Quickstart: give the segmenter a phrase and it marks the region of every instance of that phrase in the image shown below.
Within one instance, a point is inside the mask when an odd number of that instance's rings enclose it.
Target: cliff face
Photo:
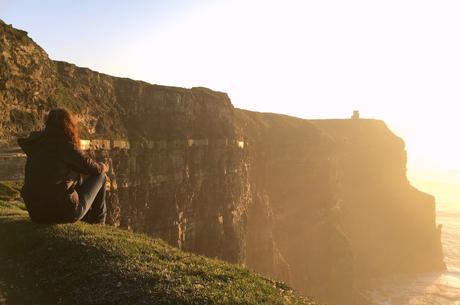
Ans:
[[[440,238],[440,227],[435,226],[435,198],[419,191],[410,185],[406,175],[406,163],[407,159],[404,141],[392,133],[383,122],[374,120],[318,120],[312,122],[330,135],[334,141],[338,158],[340,182],[339,195],[341,199],[341,220],[344,229],[351,242],[351,246],[356,256],[356,273],[364,278],[392,274],[396,272],[433,271],[445,269]]]
[[[41,126],[44,116],[51,107],[66,106],[78,115],[82,126],[83,147],[96,158],[110,163],[109,221],[113,225],[147,233],[185,250],[245,265],[262,273],[287,282],[306,295],[313,295],[332,304],[358,304],[356,280],[389,273],[438,270],[443,268],[439,231],[435,226],[434,199],[412,188],[406,178],[404,144],[380,122],[363,120],[353,121],[310,121],[274,114],[264,114],[235,109],[226,94],[203,88],[187,89],[153,85],[138,81],[113,77],[63,62],[55,62],[23,32],[10,27],[0,21],[0,133],[3,148],[14,145],[15,138]],[[4,148],[0,153],[0,179],[20,179],[24,157]]]
[[[11,143],[13,135],[32,129],[40,123],[39,119],[43,117],[45,109],[52,106],[50,97],[55,87],[55,73],[54,64],[48,58],[47,54],[28,37],[25,32],[14,29],[7,26],[0,19],[0,132],[0,143]]]
[[[283,115],[256,113],[237,109],[238,124],[244,131],[250,145],[248,149],[249,163],[249,178],[254,199],[250,206],[248,216],[248,244],[257,245],[258,241],[266,238],[263,234],[270,233],[278,251],[290,267],[290,284],[306,295],[320,296],[331,304],[355,304],[353,290],[354,262],[348,239],[343,233],[338,219],[339,209],[337,165],[334,149],[334,144],[329,137],[308,121]],[[269,250],[248,247],[247,264],[262,272],[269,273],[264,256]],[[260,206],[266,206],[270,214],[261,224],[261,213],[256,210]]]

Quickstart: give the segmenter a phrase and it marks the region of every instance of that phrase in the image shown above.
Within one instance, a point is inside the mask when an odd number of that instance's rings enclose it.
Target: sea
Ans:
[[[447,271],[442,273],[431,273],[414,276],[401,276],[388,279],[382,282],[378,289],[370,292],[371,299],[378,305],[460,305],[460,204],[437,203],[437,223],[443,225],[442,230],[442,240],[445,259],[447,266]]]

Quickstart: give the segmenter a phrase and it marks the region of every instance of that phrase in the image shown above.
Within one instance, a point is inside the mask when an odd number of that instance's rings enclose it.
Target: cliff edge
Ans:
[[[167,245],[163,241],[111,227],[98,226],[81,223],[65,225],[39,225],[31,223],[22,204],[14,202],[0,202],[0,237],[2,241],[0,251],[0,303],[25,305],[30,304],[199,304],[294,304],[315,305],[312,301],[297,296],[285,284],[267,279],[252,273],[246,269],[223,262],[184,252]]]

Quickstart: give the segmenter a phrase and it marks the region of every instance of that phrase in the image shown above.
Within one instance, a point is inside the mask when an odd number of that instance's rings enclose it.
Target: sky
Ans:
[[[408,156],[408,176],[415,185],[432,192],[445,201],[460,197],[460,122],[459,117],[460,85],[460,2],[451,0],[346,0],[297,1],[225,0],[154,1],[84,0],[76,1],[54,0],[0,0],[0,18],[18,28],[24,29],[53,59],[66,61],[104,73],[160,84],[187,87],[202,86],[228,93],[235,107],[258,111],[283,113],[304,118],[348,118],[354,110],[359,110],[362,117],[383,119],[395,133],[406,141]]]

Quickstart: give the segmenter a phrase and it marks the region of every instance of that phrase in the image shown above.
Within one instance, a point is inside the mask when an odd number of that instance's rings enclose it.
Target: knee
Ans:
[[[105,173],[100,173],[102,174],[99,174],[101,180],[105,182],[107,179],[107,177]]]
[[[102,174],[94,174],[89,176],[85,181],[92,181],[90,182],[94,185],[98,185],[102,186],[106,184],[107,178],[105,173],[100,173]]]
[[[101,182],[101,183],[102,186],[101,186],[105,191],[107,183],[107,179],[108,179],[106,174],[104,173],[99,175],[102,177],[99,178]]]
[[[105,183],[107,179],[106,175],[105,173],[102,173],[94,175],[98,181],[101,181]]]

